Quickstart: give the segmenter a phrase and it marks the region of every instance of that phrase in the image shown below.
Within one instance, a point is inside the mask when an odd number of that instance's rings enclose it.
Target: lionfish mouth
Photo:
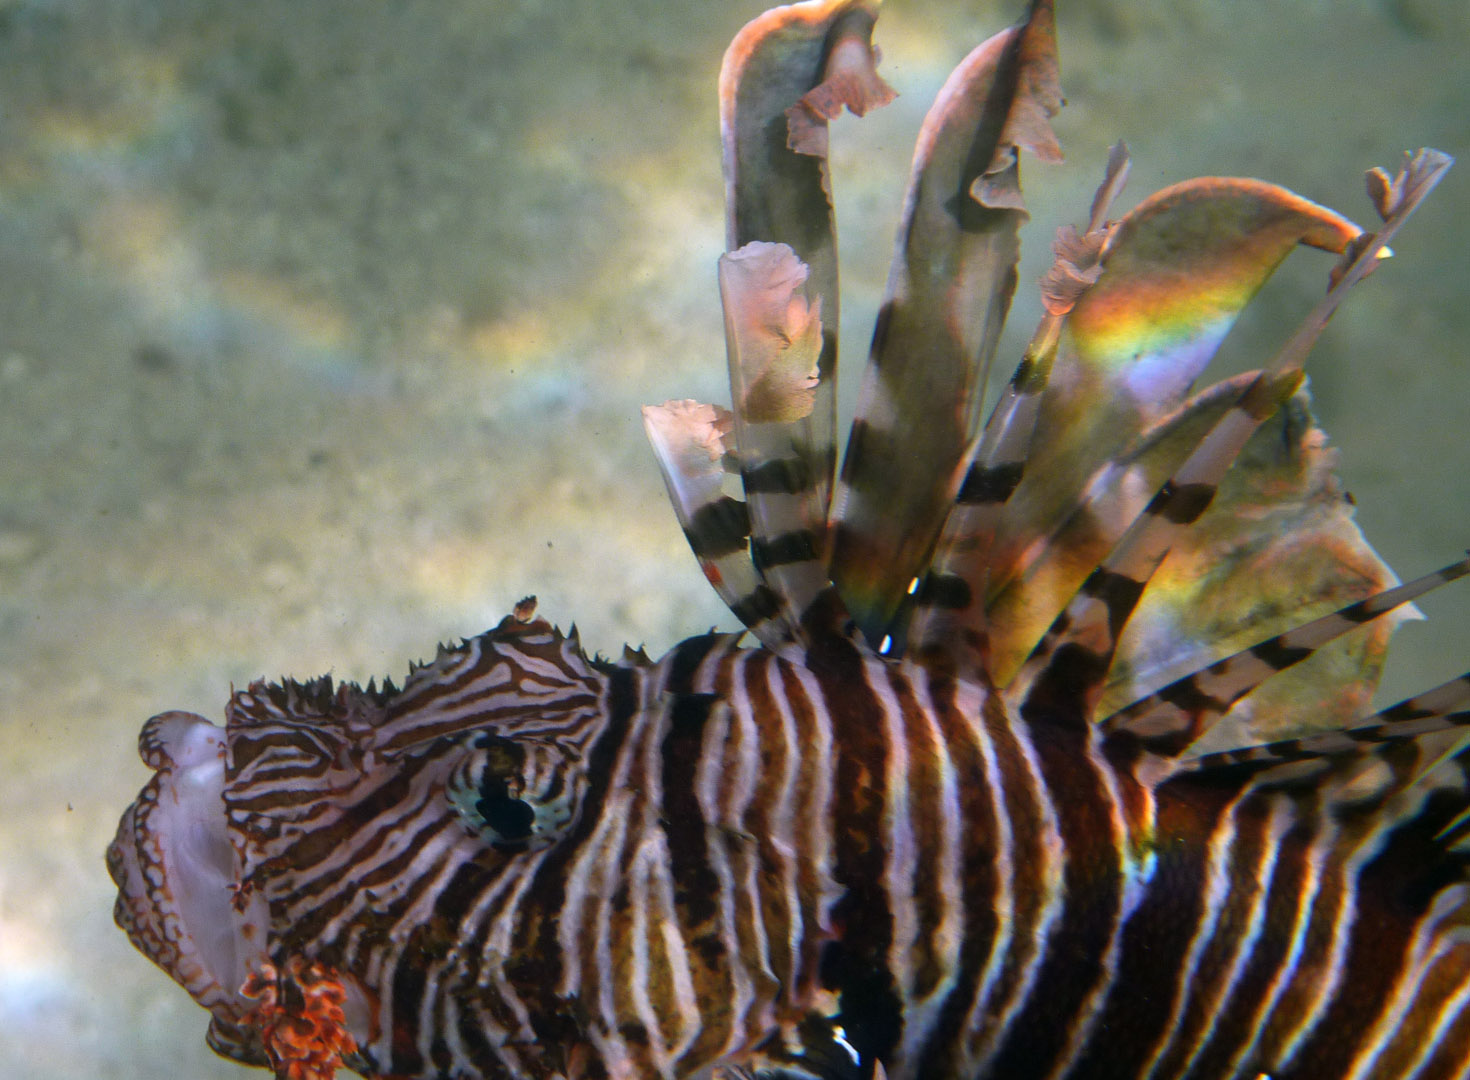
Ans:
[[[123,817],[107,855],[108,868],[119,890],[114,916],[136,947],[177,980],[199,1003],[226,1016],[243,1016],[250,1004],[240,993],[249,973],[264,961],[268,914],[262,897],[241,895],[234,887],[240,879],[237,855],[229,837],[224,801],[226,744],[224,730],[195,714],[172,710],[149,719],[139,738],[140,756],[156,773]]]

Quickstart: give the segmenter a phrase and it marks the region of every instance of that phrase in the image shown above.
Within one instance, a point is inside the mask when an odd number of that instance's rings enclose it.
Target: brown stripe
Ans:
[[[767,461],[742,470],[742,482],[747,495],[760,494],[776,494],[799,495],[815,489],[817,479],[808,463],[800,459],[792,458]]]
[[[828,637],[815,642],[808,652],[807,667],[817,678],[834,725],[836,759],[833,814],[835,823],[835,878],[846,891],[833,907],[832,920],[840,935],[823,950],[820,973],[824,986],[839,993],[839,1021],[865,1062],[888,1056],[901,1033],[901,1007],[885,957],[892,940],[892,917],[882,884],[886,859],[882,846],[886,752],[881,707],[867,684],[862,653],[844,638]]]
[[[1281,837],[1266,894],[1263,927],[1227,1000],[1221,1001],[1229,971],[1227,962],[1238,943],[1217,930],[1197,967],[1184,1016],[1155,1074],[1160,1077],[1174,1077],[1196,1051],[1200,1051],[1189,1077],[1216,1077],[1241,1054],[1252,1035],[1273,984],[1287,960],[1303,889],[1307,886],[1307,870],[1317,836],[1317,821],[1310,817],[1291,826]],[[1249,815],[1263,813],[1268,796],[1253,794],[1243,806]]]
[[[809,530],[799,530],[771,537],[758,536],[751,539],[751,553],[753,562],[759,571],[771,567],[818,560],[820,556],[816,539]]]
[[[1199,519],[1210,506],[1216,494],[1216,485],[1204,483],[1176,484],[1171,479],[1158,491],[1148,505],[1145,512],[1151,515],[1163,517],[1172,524],[1183,526],[1191,525]]]
[[[1391,996],[1393,987],[1407,960],[1418,922],[1426,916],[1437,891],[1464,877],[1467,859],[1447,854],[1434,836],[1457,815],[1463,804],[1460,797],[1444,791],[1442,798],[1432,799],[1425,811],[1399,824],[1385,837],[1383,850],[1362,867],[1356,882],[1356,907],[1344,960],[1342,983],[1308,1039],[1300,1046],[1293,1060],[1311,1063],[1310,1068],[1323,1077],[1345,1075],[1357,1058],[1358,1049]],[[1386,807],[1376,806],[1357,812],[1376,817],[1384,814]]]
[[[898,667],[891,665],[884,667],[901,714],[903,735],[910,756],[907,780],[910,823],[916,855],[911,887],[916,921],[916,938],[912,949],[913,975],[912,997],[921,1000],[930,996],[949,972],[943,953],[944,944],[936,939],[944,912],[944,901],[940,894],[941,877],[938,850],[946,809],[942,801],[942,772],[947,746],[936,744],[935,732],[924,715],[909,679],[902,676]],[[919,677],[917,668],[904,671]]]
[[[663,803],[662,824],[667,838],[670,860],[669,871],[675,882],[675,903],[687,916],[690,939],[715,922],[720,881],[710,866],[705,836],[706,824],[695,787],[699,771],[705,724],[719,701],[715,695],[683,693],[674,695],[670,704],[668,730],[661,747]]]
[[[1150,884],[1123,931],[1119,960],[1095,1031],[1067,1075],[1075,1080],[1116,1080],[1145,1075],[1143,1069],[1168,1033],[1165,1027],[1185,981],[1196,974],[1183,968],[1193,940],[1221,897],[1212,897],[1210,844],[1231,822],[1231,809],[1239,795],[1239,788],[1191,786],[1185,794],[1177,782],[1164,784],[1157,793],[1156,862]],[[1250,868],[1261,847],[1266,821],[1257,813],[1236,824],[1227,880],[1241,885],[1231,891],[1231,900],[1250,890],[1234,875]],[[1215,927],[1217,937],[1225,927]]]
[[[693,551],[699,558],[716,559],[744,550],[750,531],[750,519],[747,504],[729,496],[722,496],[716,500],[700,507],[691,518],[684,533]]]
[[[961,576],[932,570],[923,576],[915,601],[921,605],[955,611],[968,610],[975,601],[971,587]]]
[[[1004,809],[1011,832],[1012,904],[1011,933],[1004,962],[979,1017],[980,1026],[968,1034],[975,1046],[1000,1033],[990,1026],[1012,1006],[1023,987],[1023,978],[1042,946],[1039,936],[1040,922],[1051,897],[1053,882],[1050,869],[1052,836],[1047,826],[1042,801],[1046,794],[1031,775],[1026,756],[999,693],[988,695],[981,711],[986,733],[996,756],[998,773],[1003,779]]]
[[[539,863],[534,880],[518,906],[517,926],[512,930],[516,940],[525,942],[518,955],[506,965],[505,975],[525,998],[538,1039],[545,1045],[572,1045],[581,1035],[555,991],[565,977],[557,933],[557,921],[564,907],[567,869],[595,829],[602,814],[618,753],[638,708],[640,671],[616,668],[609,672],[604,703],[605,727],[596,742],[589,748],[587,768],[588,785],[577,824]],[[691,651],[712,647],[714,634],[697,640]],[[682,656],[685,643],[675,649]]]
[[[1336,933],[1334,926],[1340,913],[1351,897],[1346,865],[1360,841],[1362,829],[1339,831],[1323,865],[1319,887],[1312,907],[1303,950],[1290,972],[1288,985],[1278,1000],[1262,1033],[1259,1054],[1263,1060],[1274,1062],[1280,1059],[1289,1038],[1293,1037],[1317,1006],[1318,993],[1329,976],[1328,964]]]
[[[917,1076],[950,1076],[959,1075],[964,1026],[980,988],[981,978],[995,946],[998,927],[997,822],[993,800],[1001,794],[991,789],[979,744],[978,718],[963,717],[955,703],[956,682],[947,675],[930,674],[928,688],[934,713],[953,764],[959,797],[963,931],[954,988],[948,994],[918,1062]]]
[[[1089,732],[1070,715],[1063,719],[1038,709],[1028,700],[1021,711],[1038,758],[1049,801],[1054,807],[1062,840],[1064,905],[1047,941],[1044,958],[1028,999],[990,1068],[995,1076],[1042,1076],[1064,1064],[1059,1055],[1069,1046],[1071,1032],[1105,975],[1103,962],[1121,914],[1122,854],[1112,830],[1112,800],[1088,754]]]

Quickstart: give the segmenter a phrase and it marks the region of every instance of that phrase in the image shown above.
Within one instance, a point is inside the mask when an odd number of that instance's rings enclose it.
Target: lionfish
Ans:
[[[674,400],[644,413],[673,506],[705,574],[747,631],[693,636],[663,656],[590,657],[523,602],[498,626],[412,669],[403,686],[258,681],[229,697],[223,731],[198,715],[170,711],[147,721],[139,746],[154,775],[122,820],[107,862],[120,891],[115,916],[136,945],[210,1011],[209,1044],[222,1054],[296,1080],[334,1076],[553,1079],[649,1077],[973,1078],[1440,1078],[1470,1074],[1470,675],[1369,715],[1387,637],[1413,597],[1470,571],[1470,559],[1400,586],[1359,534],[1304,395],[1303,359],[1331,315],[1451,163],[1428,148],[1367,179],[1382,226],[1372,232],[1280,187],[1252,179],[1196,179],[1162,190],[1112,222],[1127,152],[1116,146],[1084,227],[1059,230],[1039,327],[985,424],[975,415],[1018,273],[1019,151],[1060,159],[1049,119],[1060,106],[1050,0],[972,52],[948,80],[921,129],[891,275],[840,474],[833,443],[837,292],[827,121],[887,101],[871,41],[878,0],[810,0],[761,15],[732,42],[720,79],[729,250],[718,260],[734,409]],[[1194,390],[1232,321],[1296,245],[1338,254],[1325,296],[1268,364]]]

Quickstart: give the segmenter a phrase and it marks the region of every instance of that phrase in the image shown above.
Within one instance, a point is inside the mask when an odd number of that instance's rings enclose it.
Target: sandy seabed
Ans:
[[[0,0],[0,1076],[22,1079],[245,1076],[203,1047],[205,1015],[114,930],[102,850],[147,773],[133,750],[141,721],[168,707],[218,716],[229,688],[261,675],[400,676],[439,641],[480,632],[532,591],[546,614],[604,653],[642,642],[656,655],[683,635],[731,622],[700,577],[666,504],[638,419],[638,405],[677,396],[724,400],[723,338],[713,273],[723,236],[714,83],[723,46],[759,3],[507,0],[366,4],[345,0]],[[1002,366],[1013,363],[1038,314],[1034,291],[1054,224],[1081,218],[1112,139],[1128,139],[1135,166],[1124,204],[1190,174],[1268,177],[1368,223],[1361,171],[1426,143],[1463,156],[1470,147],[1470,19],[1461,0],[1301,0],[1288,4],[1150,2],[1061,4],[1066,168],[1023,166],[1034,223]],[[1398,239],[1398,257],[1355,295],[1313,357],[1317,401],[1369,537],[1405,576],[1451,560],[1470,540],[1466,439],[1470,162],[1464,163]],[[903,95],[891,108],[833,132],[845,279],[844,342],[850,392],[883,283],[914,132],[934,92],[965,49],[1014,18],[1013,4],[892,1],[878,26],[886,77]],[[1432,621],[1403,630],[1385,694],[1401,695],[1465,667],[1470,603],[1463,591],[1427,603]],[[1297,258],[1244,320],[1229,351],[1248,359],[1282,336],[1321,288],[1326,256]]]

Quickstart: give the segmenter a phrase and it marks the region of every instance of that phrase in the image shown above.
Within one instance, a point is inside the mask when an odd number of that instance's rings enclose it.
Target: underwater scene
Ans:
[[[397,679],[444,643],[482,633],[534,593],[539,616],[579,632],[583,649],[617,659],[626,643],[656,659],[688,635],[740,626],[706,582],[673,513],[638,410],[673,397],[725,401],[727,370],[715,264],[725,246],[716,84],[726,43],[766,4],[707,0],[441,0],[435,3],[0,0],[0,1078],[258,1077],[205,1046],[208,1015],[118,932],[104,851],[149,771],[137,758],[139,726],[169,708],[220,721],[227,695],[259,678]],[[1260,177],[1373,227],[1363,171],[1432,145],[1462,160],[1393,241],[1394,257],[1352,293],[1308,361],[1314,404],[1366,538],[1405,581],[1461,557],[1470,541],[1470,303],[1470,10],[1459,0],[1308,0],[1272,5],[1200,0],[1059,0],[1056,23],[1065,106],[1052,121],[1066,164],[1022,163],[1027,208],[1018,289],[988,388],[994,401],[1044,311],[1038,288],[1057,225],[1083,223],[1113,142],[1127,141],[1133,169],[1114,216],[1166,185],[1199,175]],[[841,405],[850,416],[892,253],[916,132],[939,87],[968,50],[1020,17],[1022,3],[888,0],[874,35],[893,103],[832,124],[830,149],[843,281]],[[1461,672],[1470,640],[1470,597],[1455,585],[1419,603],[1427,618],[1399,628],[1376,701],[1385,705]],[[1261,363],[1321,295],[1330,256],[1295,254],[1239,320],[1218,361],[1228,373]]]

